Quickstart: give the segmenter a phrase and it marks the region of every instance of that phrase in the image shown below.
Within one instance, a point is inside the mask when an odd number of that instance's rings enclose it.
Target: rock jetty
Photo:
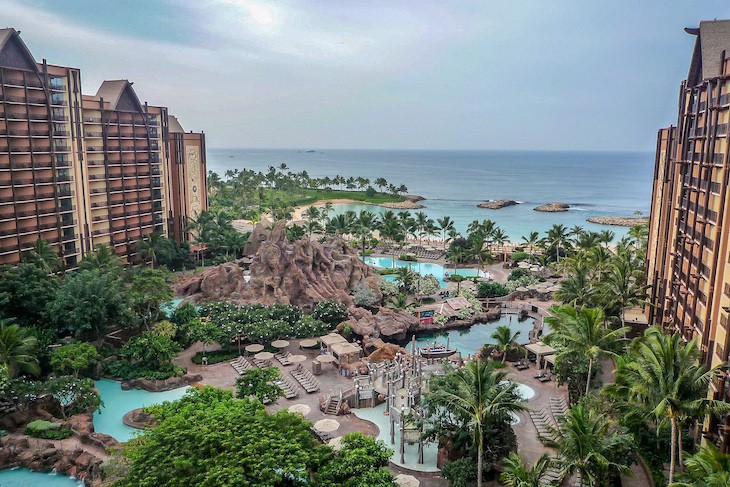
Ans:
[[[641,225],[648,224],[650,218],[644,217],[590,217],[586,219],[589,222],[604,225],[612,225],[617,226],[632,227],[637,225]]]
[[[478,208],[490,209],[495,210],[510,206],[516,205],[520,204],[516,201],[512,200],[500,199],[501,200],[483,202],[477,205]]]
[[[405,201],[401,202],[388,202],[379,204],[379,206],[387,208],[396,209],[419,209],[426,207],[418,202],[425,199],[424,197],[417,195],[404,195]]]
[[[560,202],[552,202],[547,204],[539,206],[534,208],[534,211],[547,212],[566,212],[570,207],[568,204]]]
[[[227,300],[241,304],[261,303],[266,304],[285,303],[311,310],[317,302],[329,299],[335,299],[348,305],[352,304],[351,292],[357,284],[364,283],[377,290],[377,281],[381,279],[372,269],[360,260],[355,250],[340,238],[329,239],[323,243],[315,239],[303,238],[294,242],[288,242],[285,235],[285,221],[278,221],[271,232],[254,231],[250,237],[256,239],[265,234],[265,238],[255,243],[259,245],[250,265],[250,278],[246,281],[242,268],[236,263],[225,263],[193,276],[181,278],[175,285],[176,295],[188,297],[189,301],[195,304],[214,301]],[[381,299],[377,291],[375,299]]]

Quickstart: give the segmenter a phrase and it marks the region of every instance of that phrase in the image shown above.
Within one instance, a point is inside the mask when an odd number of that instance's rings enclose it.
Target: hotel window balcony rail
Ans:
[[[57,121],[67,121],[69,120],[68,116],[64,115],[57,114],[53,114],[52,116],[52,120]]]
[[[728,126],[727,122],[722,124],[718,124],[716,127],[716,135],[720,136],[722,135],[726,135],[728,132]]]
[[[65,88],[62,78],[51,78],[49,83],[50,89],[62,91],[66,89]]]
[[[85,133],[85,137],[92,138],[100,138],[104,135],[103,134],[102,132],[91,131],[88,131],[86,132]]]
[[[724,94],[719,97],[719,105],[723,106],[726,105],[730,104],[730,93],[726,93],[728,94]]]
[[[84,117],[83,120],[86,123],[91,123],[100,124],[102,121],[103,120],[99,117]]]
[[[44,87],[40,80],[30,77],[24,79],[21,77],[5,76],[2,81],[4,86],[19,87],[42,88]]]
[[[70,132],[69,131],[61,130],[54,130],[53,133],[53,137],[63,137],[65,138],[70,136]],[[47,133],[45,134],[40,134],[42,135],[46,135],[47,137]]]
[[[24,121],[28,119],[28,115],[27,113],[19,112],[6,112],[6,116],[8,120],[20,120]]]

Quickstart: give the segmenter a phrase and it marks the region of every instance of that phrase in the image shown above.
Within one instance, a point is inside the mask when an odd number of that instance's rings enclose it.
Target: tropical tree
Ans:
[[[438,227],[441,232],[441,236],[443,241],[443,247],[444,251],[446,250],[447,238],[447,234],[448,236],[450,231],[455,230],[454,222],[449,216],[445,216],[437,219]]]
[[[491,361],[470,361],[465,367],[448,373],[444,380],[432,384],[432,391],[426,395],[426,401],[438,407],[442,407],[454,415],[463,417],[472,434],[477,447],[477,487],[482,487],[483,471],[484,437],[484,426],[495,417],[505,418],[511,413],[526,409],[517,391],[517,384],[506,380],[506,372],[494,370]]]
[[[648,286],[644,285],[644,273],[641,269],[634,269],[627,254],[623,254],[614,259],[601,285],[603,294],[607,300],[615,302],[620,315],[621,326],[625,326],[625,311],[628,307],[640,305],[646,302]]]
[[[151,267],[154,268],[159,254],[164,250],[164,237],[161,232],[155,231],[140,239],[137,244],[137,252],[140,257],[145,260],[150,260]]]
[[[47,272],[52,273],[58,272],[62,266],[62,262],[60,258],[49,242],[40,238],[35,243],[33,249],[23,254],[22,257],[23,262],[31,263],[41,268]]]
[[[513,334],[509,326],[505,325],[502,325],[497,327],[495,331],[490,337],[496,341],[495,345],[502,353],[502,361],[504,364],[508,351],[514,347],[518,337],[521,333],[518,331]]]
[[[721,453],[713,444],[707,443],[701,447],[696,454],[686,457],[685,462],[685,471],[678,474],[679,481],[670,485],[670,487],[725,487],[730,485],[730,454]]]
[[[63,374],[73,372],[74,377],[78,377],[80,371],[89,369],[90,367],[98,362],[99,356],[97,349],[91,343],[85,342],[77,342],[63,345],[53,351],[51,355],[51,366],[56,373]]]
[[[605,314],[601,308],[577,308],[567,305],[564,306],[554,306],[549,309],[553,316],[544,319],[551,326],[551,333],[547,339],[558,347],[556,358],[566,357],[575,354],[579,354],[588,358],[589,362],[585,393],[589,393],[594,363],[604,357],[610,355],[615,356],[619,350],[628,328],[612,330],[605,326]]]
[[[558,428],[551,428],[552,438],[549,443],[557,449],[559,454],[556,464],[560,469],[563,478],[576,474],[580,475],[583,486],[590,487],[607,486],[614,477],[629,473],[632,459],[629,437],[617,430],[615,423],[606,414],[600,413],[588,407],[581,401],[573,406],[561,419]]]
[[[361,210],[355,221],[355,227],[354,232],[361,240],[362,257],[365,258],[367,240],[371,238],[373,229],[378,225],[377,217],[371,211]]]
[[[534,257],[534,252],[535,248],[540,240],[539,233],[535,231],[531,231],[528,236],[521,236],[522,240],[526,245],[528,249],[528,252],[531,258]]]
[[[93,252],[89,253],[82,261],[79,268],[86,270],[98,270],[101,272],[119,272],[122,267],[122,262],[119,256],[108,246],[103,244],[98,244]]]
[[[596,294],[596,290],[588,274],[588,267],[584,265],[580,264],[575,266],[570,266],[569,276],[560,283],[559,290],[555,293],[554,297],[561,302],[576,307],[589,306],[594,302],[594,298]]]
[[[561,224],[554,224],[547,232],[546,239],[546,243],[549,248],[555,248],[556,260],[559,264],[561,251],[566,249],[570,242],[567,228]]]
[[[34,375],[40,374],[40,369],[36,353],[38,341],[29,331],[15,324],[11,324],[10,320],[0,320],[0,365],[5,366],[8,372],[9,378],[13,379],[21,373],[26,373]]]
[[[709,413],[721,413],[730,411],[730,404],[716,400],[707,398],[708,385],[722,372],[719,367],[708,370],[703,367],[700,361],[701,355],[696,337],[685,343],[680,334],[665,334],[654,326],[645,331],[644,336],[635,339],[629,355],[617,361],[616,382],[607,387],[607,393],[623,401],[628,412],[638,411],[661,427],[669,423],[671,436],[669,482],[673,482],[677,462],[679,458],[678,447],[681,448],[681,422],[687,419],[701,417]]]
[[[551,485],[546,477],[549,470],[553,462],[547,454],[542,454],[532,467],[528,466],[518,454],[512,452],[504,462],[503,470],[500,476],[500,481],[507,487],[541,487]]]

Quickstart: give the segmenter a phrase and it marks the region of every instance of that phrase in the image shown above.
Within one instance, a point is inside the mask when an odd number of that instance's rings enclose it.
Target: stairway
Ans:
[[[339,394],[335,396],[331,396],[329,400],[326,408],[324,414],[337,415],[340,409],[342,399]]]

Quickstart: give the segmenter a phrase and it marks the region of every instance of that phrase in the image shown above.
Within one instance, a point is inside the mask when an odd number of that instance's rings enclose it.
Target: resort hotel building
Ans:
[[[688,75],[681,85],[679,93],[677,125],[659,130],[657,142],[647,260],[647,278],[650,288],[650,305],[647,309],[649,323],[658,325],[671,332],[677,331],[688,340],[696,337],[700,343],[706,366],[727,365],[730,348],[730,165],[729,152],[730,92],[730,20],[701,22],[698,28],[684,29],[696,39]],[[711,420],[706,426],[705,436],[727,451],[730,446],[730,423],[724,427],[726,420]],[[730,401],[730,378],[725,377],[711,385],[710,397]]]
[[[155,231],[179,241],[187,240],[187,221],[207,208],[205,141],[204,133],[185,132],[176,118],[170,115],[167,108],[142,103],[128,80],[104,81],[94,95],[82,94],[80,69],[36,61],[14,28],[0,29],[0,264],[16,264],[40,237],[52,244],[67,268],[73,268],[99,244],[107,245],[125,259],[134,259],[136,241]]]

